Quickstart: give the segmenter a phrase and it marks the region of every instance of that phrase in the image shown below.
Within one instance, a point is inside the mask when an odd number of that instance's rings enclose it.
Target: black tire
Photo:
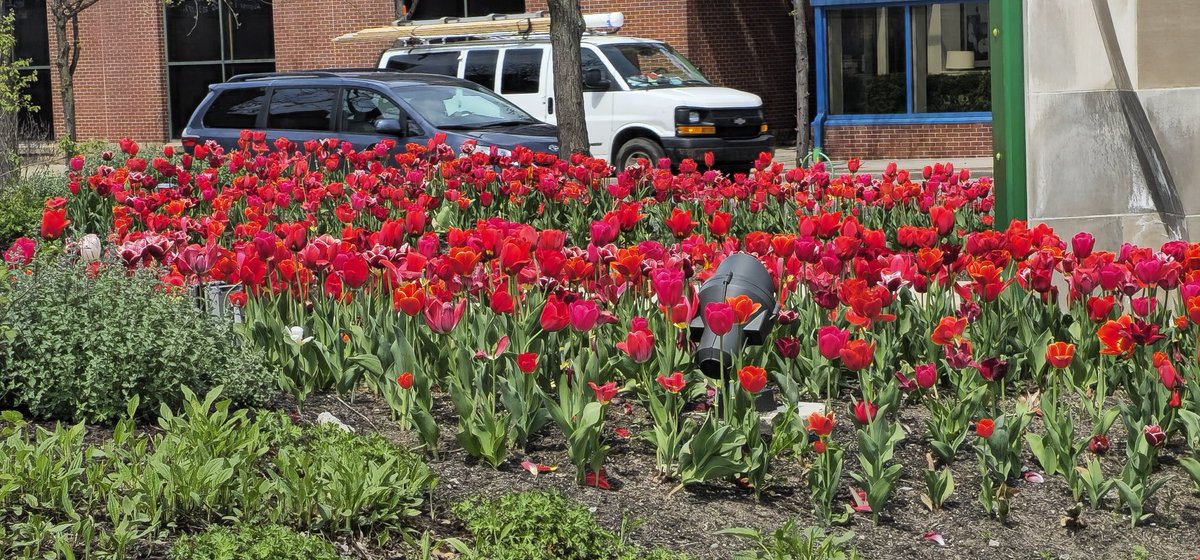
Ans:
[[[665,151],[656,141],[643,137],[637,137],[629,140],[622,145],[617,154],[616,163],[619,170],[625,169],[631,166],[637,165],[638,160],[643,158],[648,159],[651,167],[656,166],[659,160],[665,157]]]

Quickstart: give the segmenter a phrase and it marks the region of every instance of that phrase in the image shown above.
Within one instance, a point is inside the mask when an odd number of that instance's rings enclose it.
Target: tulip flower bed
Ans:
[[[47,241],[96,233],[107,241],[114,266],[153,267],[173,290],[214,284],[229,294],[218,306],[240,317],[243,337],[266,351],[281,385],[303,411],[349,399],[348,422],[389,433],[430,455],[450,496],[551,485],[589,500],[631,510],[649,520],[651,540],[702,557],[725,557],[708,542],[738,542],[713,531],[738,525],[769,530],[796,516],[808,524],[851,524],[867,557],[1022,557],[1129,546],[1141,542],[1160,558],[1194,555],[1200,548],[1195,531],[1200,483],[1200,387],[1197,340],[1200,324],[1200,243],[1096,250],[1088,233],[1063,240],[1045,225],[992,224],[993,184],[944,164],[913,173],[890,166],[882,176],[831,173],[827,168],[789,169],[764,157],[749,174],[728,177],[686,160],[677,170],[649,163],[618,172],[599,160],[516,151],[506,156],[436,143],[355,152],[335,141],[268,144],[246,132],[238,151],[201,145],[192,156],[169,151],[146,157],[128,140],[118,153],[72,160],[68,197],[47,200],[41,234]],[[719,336],[733,332],[763,313],[777,313],[777,324],[764,343],[736,355],[728,374],[709,379],[694,367],[687,325],[698,317]],[[736,251],[754,255],[770,271],[780,309],[764,309],[744,296],[700,305],[696,288]],[[781,413],[765,426],[756,400],[765,391],[790,412],[806,401],[824,403],[826,413]]]

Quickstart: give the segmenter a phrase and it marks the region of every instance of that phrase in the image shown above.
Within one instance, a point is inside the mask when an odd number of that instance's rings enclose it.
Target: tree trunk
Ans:
[[[560,154],[591,153],[584,111],[580,42],[585,26],[581,10],[577,0],[549,0],[548,4],[551,20],[551,44],[554,79],[554,95],[550,98],[557,120]]]
[[[811,150],[811,128],[809,120],[809,62],[807,23],[807,9],[805,0],[793,0],[794,36],[796,59],[796,113],[797,125],[796,148],[797,166],[799,166],[804,158]]]
[[[55,9],[54,15],[55,35],[57,50],[55,64],[59,80],[59,91],[62,108],[63,136],[71,142],[77,141],[75,107],[73,91],[73,75],[71,61],[71,54],[74,46],[68,37],[67,27],[70,16]]]

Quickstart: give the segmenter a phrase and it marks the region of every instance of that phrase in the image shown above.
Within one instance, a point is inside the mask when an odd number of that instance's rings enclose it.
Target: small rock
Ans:
[[[1000,546],[1000,542],[996,539],[992,539],[988,541],[988,545],[991,547],[998,547]]]
[[[324,425],[328,424],[333,425],[345,432],[354,432],[355,429],[345,424],[332,414],[328,412],[323,412],[318,415],[317,420],[317,425]]]
[[[802,402],[797,404],[797,414],[803,419],[807,419],[812,413],[825,414],[825,408],[824,403]]]

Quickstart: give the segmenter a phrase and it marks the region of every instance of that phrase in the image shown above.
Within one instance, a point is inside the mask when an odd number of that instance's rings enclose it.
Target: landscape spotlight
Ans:
[[[691,341],[699,343],[695,352],[695,361],[705,375],[716,378],[721,375],[722,363],[727,373],[732,369],[735,355],[747,344],[762,345],[774,324],[778,313],[773,280],[769,272],[757,258],[743,252],[737,252],[724,259],[712,276],[702,284],[698,296],[698,310],[690,325]],[[737,325],[722,337],[715,334],[705,325],[703,309],[710,303],[721,302],[740,295],[746,295],[761,307],[743,324]]]

